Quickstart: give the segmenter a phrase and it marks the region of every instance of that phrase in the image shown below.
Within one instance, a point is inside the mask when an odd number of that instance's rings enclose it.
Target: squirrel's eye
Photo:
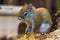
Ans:
[[[25,17],[27,14],[27,12],[25,12],[24,15]]]

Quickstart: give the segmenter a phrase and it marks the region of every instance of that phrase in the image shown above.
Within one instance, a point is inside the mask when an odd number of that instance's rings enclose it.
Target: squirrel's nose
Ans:
[[[20,20],[24,19],[24,17],[18,17],[19,21]]]
[[[20,17],[17,18],[20,20],[22,20],[22,18]]]

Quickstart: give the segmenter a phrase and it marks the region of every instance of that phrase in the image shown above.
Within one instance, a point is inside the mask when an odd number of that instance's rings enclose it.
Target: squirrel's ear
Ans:
[[[25,6],[29,4],[26,3],[22,6]]]
[[[29,6],[32,6],[32,3],[29,3]]]
[[[29,7],[33,8],[35,11],[36,8],[31,4],[33,3],[29,3]]]
[[[30,3],[29,4],[29,7],[31,10],[33,5]]]

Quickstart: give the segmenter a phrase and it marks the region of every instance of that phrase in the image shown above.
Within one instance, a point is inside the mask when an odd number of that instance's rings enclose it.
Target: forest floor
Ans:
[[[45,35],[37,34],[26,35],[26,34],[19,38],[20,37],[12,39],[15,40],[60,40],[60,29],[59,29],[55,30],[55,31]]]

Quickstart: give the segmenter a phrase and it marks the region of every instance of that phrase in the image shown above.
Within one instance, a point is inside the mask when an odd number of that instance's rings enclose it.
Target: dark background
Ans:
[[[56,13],[57,11],[57,0],[0,0],[0,4],[11,5],[19,5],[17,6],[22,5],[25,3],[32,3],[36,8],[40,7],[44,7],[48,9],[50,12],[51,13]],[[59,1],[60,0],[58,0],[58,1]]]

